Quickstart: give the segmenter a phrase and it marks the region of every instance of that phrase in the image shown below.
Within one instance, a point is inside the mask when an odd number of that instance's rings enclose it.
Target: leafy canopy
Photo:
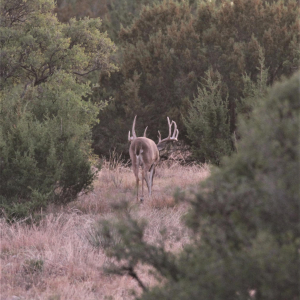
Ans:
[[[74,197],[82,190],[86,189],[91,185],[94,175],[90,168],[89,158],[91,138],[90,132],[100,108],[104,108],[104,103],[94,104],[88,100],[92,91],[92,86],[85,76],[96,71],[110,72],[116,69],[109,59],[115,47],[111,41],[100,31],[101,23],[99,19],[85,19],[78,21],[73,19],[67,24],[60,23],[52,12],[54,8],[54,0],[5,0],[0,3],[1,15],[0,40],[1,50],[0,70],[1,74],[0,83],[0,164],[1,178],[0,183],[1,205],[14,216],[26,215],[33,207],[38,208],[49,200],[68,201]]]
[[[107,145],[114,144],[120,152],[125,152],[124,139],[135,115],[139,115],[141,128],[148,126],[149,138],[156,139],[158,129],[163,135],[167,134],[166,117],[176,120],[180,131],[180,139],[190,144],[181,116],[187,117],[190,104],[206,79],[205,73],[211,69],[221,75],[222,100],[228,109],[226,118],[229,122],[231,135],[237,130],[237,116],[242,111],[240,105],[244,98],[245,82],[243,77],[247,75],[252,82],[256,82],[260,71],[257,67],[263,54],[265,67],[269,75],[266,84],[271,85],[283,75],[289,76],[299,68],[299,7],[295,0],[283,1],[245,0],[223,1],[200,1],[196,10],[185,1],[175,1],[169,0],[142,8],[140,14],[135,18],[130,26],[121,29],[119,33],[120,52],[120,71],[112,76],[101,76],[100,82],[106,97],[112,96],[115,100],[105,112],[101,112],[100,116],[105,120],[116,119],[116,123],[103,126],[101,123],[94,128],[95,151],[100,154],[108,153]],[[252,106],[242,102],[243,109]],[[223,144],[231,144],[231,136]],[[104,96],[99,92],[99,97]],[[106,143],[100,143],[104,139]]]

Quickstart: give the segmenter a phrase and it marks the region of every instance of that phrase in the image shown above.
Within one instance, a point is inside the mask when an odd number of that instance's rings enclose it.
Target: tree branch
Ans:
[[[84,76],[94,71],[99,70],[99,68],[96,68],[92,69],[84,73],[75,72],[74,70],[73,74],[81,76]]]
[[[148,291],[147,287],[146,287],[137,275],[137,274],[134,270],[132,266],[127,267],[123,266],[122,269],[122,270],[127,272],[129,276],[130,276],[137,281],[138,285],[141,287],[144,292]]]

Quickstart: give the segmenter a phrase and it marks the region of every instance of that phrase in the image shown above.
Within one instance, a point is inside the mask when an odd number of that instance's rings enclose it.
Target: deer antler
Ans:
[[[148,126],[145,128],[144,135],[142,136],[146,137],[146,134]]]
[[[177,129],[177,125],[175,121],[170,122],[170,121],[169,117],[167,117],[169,129],[169,133],[168,137],[162,140],[161,139],[161,135],[159,130],[158,132],[159,136],[158,134],[159,141],[157,145],[158,149],[161,150],[165,147],[166,142],[171,141],[178,141],[179,130]],[[172,126],[174,123],[174,131],[172,135],[171,137],[172,130]]]
[[[136,135],[135,131],[136,117],[138,116],[135,116],[132,127],[132,137],[130,136],[130,132],[129,130],[128,137],[128,141],[131,141],[137,138]]]
[[[128,139],[131,143],[130,145],[129,152],[132,164],[133,171],[136,179],[136,183],[137,199],[139,199],[139,192],[138,194],[139,186],[139,167],[142,166],[142,194],[140,200],[143,201],[144,195],[144,182],[145,180],[148,188],[149,196],[151,196],[154,174],[155,176],[155,168],[158,163],[160,158],[159,153],[160,150],[164,149],[164,148],[168,141],[177,141],[179,133],[176,122],[172,121],[167,117],[169,129],[169,133],[168,137],[162,140],[160,132],[158,131],[159,137],[159,141],[157,145],[153,140],[146,137],[146,134],[148,126],[145,129],[143,137],[137,137],[135,132],[136,116],[135,116],[132,127],[132,137],[128,132]],[[172,127],[174,123],[174,131],[172,135]]]

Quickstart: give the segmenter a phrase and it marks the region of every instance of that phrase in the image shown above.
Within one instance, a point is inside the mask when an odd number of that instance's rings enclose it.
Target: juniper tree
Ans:
[[[84,19],[77,21],[73,19],[67,24],[61,24],[53,13],[54,0],[3,0],[1,4],[1,19],[0,38],[1,52],[0,69],[1,75],[0,84],[1,88],[0,97],[0,189],[1,207],[5,207],[6,213],[11,212],[13,217],[19,217],[28,214],[34,207],[38,208],[51,200],[65,202],[74,198],[80,191],[89,188],[94,177],[89,159],[91,138],[91,126],[95,123],[97,114],[103,103],[97,106],[88,100],[93,88],[84,76],[99,70],[109,72],[115,68],[110,61],[110,56],[114,49],[112,42],[100,31],[101,23],[99,19]]]
[[[130,122],[136,113],[144,120],[144,126],[149,126],[149,136],[154,139],[158,128],[164,130],[163,121],[167,115],[176,121],[181,129],[181,138],[186,140],[186,133],[181,118],[181,114],[186,115],[189,107],[189,103],[197,92],[197,88],[203,81],[206,72],[209,68],[219,72],[222,78],[222,90],[228,94],[228,104],[231,135],[236,129],[237,107],[243,96],[245,82],[243,78],[246,74],[253,83],[257,81],[260,52],[263,51],[265,59],[265,66],[269,74],[267,86],[285,75],[290,76],[299,66],[299,8],[296,2],[292,0],[286,1],[240,0],[217,2],[202,1],[193,13],[186,2],[169,1],[143,8],[140,14],[129,27],[120,30],[120,40],[122,48],[120,72],[110,77],[101,76],[100,83],[115,100],[111,105],[110,110],[104,113],[103,117],[108,119],[117,118],[119,124],[108,129],[100,124],[95,129],[95,148],[100,154],[108,151],[101,144],[102,137],[112,142],[111,137],[121,145],[122,138],[126,136],[125,128],[130,127]]]
[[[196,160],[203,162],[210,162],[219,165],[222,157],[225,155],[229,155],[232,151],[233,145],[231,140],[229,115],[228,110],[228,104],[227,95],[222,95],[220,74],[216,73],[216,78],[214,81],[212,71],[210,69],[206,74],[205,83],[198,87],[198,91],[196,96],[193,100],[187,115],[183,120],[187,130],[188,137],[191,142],[193,155]]]
[[[190,199],[186,199],[190,205],[189,213],[185,217],[185,223],[190,230],[190,242],[178,253],[172,253],[164,242],[165,238],[163,229],[161,240],[156,243],[146,241],[147,224],[141,220],[137,221],[129,209],[125,207],[116,222],[100,221],[91,234],[90,241],[95,247],[103,247],[109,256],[114,258],[107,271],[120,275],[128,275],[135,279],[144,292],[135,299],[147,300],[158,299],[192,300],[211,299],[215,300],[236,299],[278,300],[299,298],[299,237],[300,233],[299,210],[299,126],[300,122],[299,87],[299,72],[290,79],[276,84],[267,95],[261,98],[250,119],[246,116],[240,119],[241,138],[238,142],[239,151],[226,158],[220,168],[215,168],[210,176]],[[160,285],[149,287],[146,281],[141,279],[138,271],[141,265],[150,266],[149,273],[156,277]]]
[[[200,54],[197,45],[198,38],[193,27],[191,11],[187,3],[179,3],[171,1],[166,1],[160,4],[144,7],[139,16],[130,27],[121,29],[120,34],[120,41],[122,48],[122,59],[119,73],[115,73],[110,79],[104,76],[100,79],[100,85],[112,94],[115,100],[110,106],[109,110],[100,114],[102,118],[116,118],[120,126],[111,127],[109,132],[105,134],[101,124],[94,129],[95,141],[95,150],[100,153],[108,152],[100,140],[104,138],[111,144],[112,138],[122,145],[123,137],[127,135],[126,128],[130,127],[130,122],[137,113],[141,122],[141,127],[148,126],[148,136],[156,140],[157,130],[161,130],[163,135],[168,134],[165,130],[165,120],[167,116],[176,121],[179,128],[183,130],[182,122],[180,118],[182,112],[187,109],[189,103],[182,100],[186,96],[192,96],[198,83],[193,68],[200,68],[203,74],[206,67],[197,63],[197,58]],[[118,147],[125,152],[126,148]],[[180,136],[184,139],[184,131]]]

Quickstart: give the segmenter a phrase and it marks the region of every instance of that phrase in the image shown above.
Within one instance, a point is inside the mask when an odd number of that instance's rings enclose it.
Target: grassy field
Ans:
[[[155,243],[160,237],[160,230],[166,226],[168,235],[167,244],[170,250],[175,252],[181,249],[189,240],[189,235],[182,223],[181,218],[185,213],[187,208],[186,204],[176,204],[173,196],[177,187],[189,194],[198,183],[210,175],[208,166],[181,166],[175,163],[164,162],[158,167],[154,181],[153,198],[146,197],[143,204],[137,203],[134,195],[135,179],[130,168],[122,164],[117,164],[113,170],[109,164],[105,164],[94,184],[94,190],[88,194],[82,195],[75,201],[64,207],[49,207],[39,225],[28,225],[24,222],[18,222],[12,225],[7,224],[4,220],[0,220],[1,232],[1,285],[0,289],[1,300],[34,299],[61,300],[68,299],[79,300],[100,299],[132,299],[131,289],[139,290],[137,283],[128,276],[119,277],[105,274],[102,269],[110,260],[101,249],[94,248],[88,241],[88,234],[99,219],[104,218],[110,219],[116,217],[111,204],[122,201],[129,201],[136,218],[142,218],[148,221],[146,236],[147,241]],[[155,280],[149,275],[147,269],[141,267],[140,274],[142,279],[149,286],[155,284]]]

